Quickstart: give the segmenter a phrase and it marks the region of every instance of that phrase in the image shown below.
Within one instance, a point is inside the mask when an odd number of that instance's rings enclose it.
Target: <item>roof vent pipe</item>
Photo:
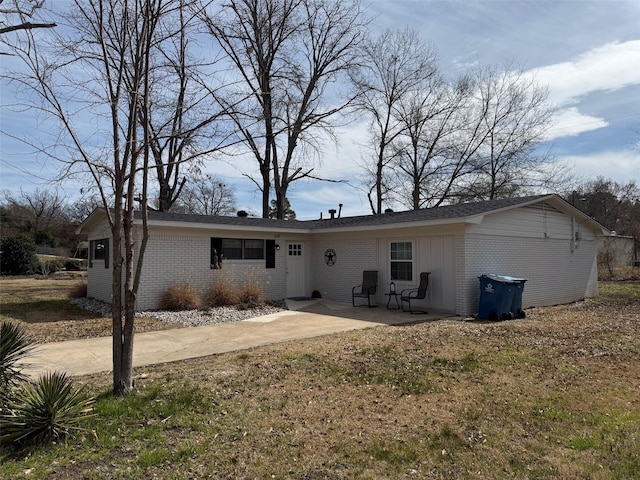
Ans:
[[[343,205],[341,202],[339,205],[338,218],[342,217],[341,216],[341,212]]]
[[[385,209],[384,213],[391,213],[395,212],[392,210],[394,209],[388,208],[386,209]]]
[[[335,218],[336,210],[337,209],[331,209],[328,211],[330,215],[331,220]]]

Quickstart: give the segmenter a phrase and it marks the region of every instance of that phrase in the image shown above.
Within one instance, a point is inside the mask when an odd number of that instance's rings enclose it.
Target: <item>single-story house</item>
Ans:
[[[394,282],[397,290],[417,287],[421,272],[431,272],[427,297],[416,306],[466,316],[477,312],[480,293],[478,277],[486,273],[527,278],[522,299],[522,308],[568,303],[597,295],[597,265],[598,237],[610,234],[605,228],[557,195],[550,194],[518,198],[484,201],[417,210],[351,217],[336,217],[307,221],[149,212],[148,221],[149,236],[137,302],[138,310],[158,308],[162,293],[171,285],[188,284],[204,294],[221,277],[240,286],[248,276],[262,284],[266,299],[307,297],[318,291],[323,298],[350,303],[352,287],[361,283],[363,270],[378,270],[377,304],[386,305],[390,282]],[[104,211],[96,210],[78,227],[77,233],[86,234],[90,243],[88,269],[88,297],[111,302],[111,264],[109,260],[110,231]]]

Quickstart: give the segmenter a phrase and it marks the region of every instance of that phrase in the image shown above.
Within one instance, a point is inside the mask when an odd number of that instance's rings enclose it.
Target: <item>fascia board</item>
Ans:
[[[160,221],[149,220],[146,224],[150,227],[155,227],[181,229],[213,230],[234,231],[238,231],[275,233],[311,233],[312,229],[265,227],[248,225],[234,224],[201,223],[195,222]],[[141,227],[143,222],[139,219],[136,219],[135,224]]]

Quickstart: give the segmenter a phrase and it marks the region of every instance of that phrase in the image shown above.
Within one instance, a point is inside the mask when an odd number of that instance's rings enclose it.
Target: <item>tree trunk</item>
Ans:
[[[123,260],[121,249],[122,237],[121,233],[122,217],[122,210],[121,201],[117,199],[122,196],[116,193],[116,201],[112,231],[112,256],[113,260],[112,283],[112,341],[113,373],[113,390],[115,394],[121,394],[126,393],[127,382],[126,381],[126,369],[122,363],[123,349],[123,343],[122,341],[124,332],[122,319],[123,303],[122,292]]]

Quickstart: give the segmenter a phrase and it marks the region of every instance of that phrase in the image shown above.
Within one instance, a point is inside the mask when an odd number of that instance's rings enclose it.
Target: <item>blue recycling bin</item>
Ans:
[[[527,279],[508,276],[500,276],[505,281],[510,282],[514,287],[514,293],[510,309],[510,311],[515,318],[525,318],[526,314],[522,308],[522,296],[524,288],[524,285]]]
[[[491,274],[479,276],[481,292],[478,313],[478,317],[482,319],[497,320],[511,319],[523,313],[522,308],[522,293],[524,286],[525,279],[518,279],[511,277]]]

